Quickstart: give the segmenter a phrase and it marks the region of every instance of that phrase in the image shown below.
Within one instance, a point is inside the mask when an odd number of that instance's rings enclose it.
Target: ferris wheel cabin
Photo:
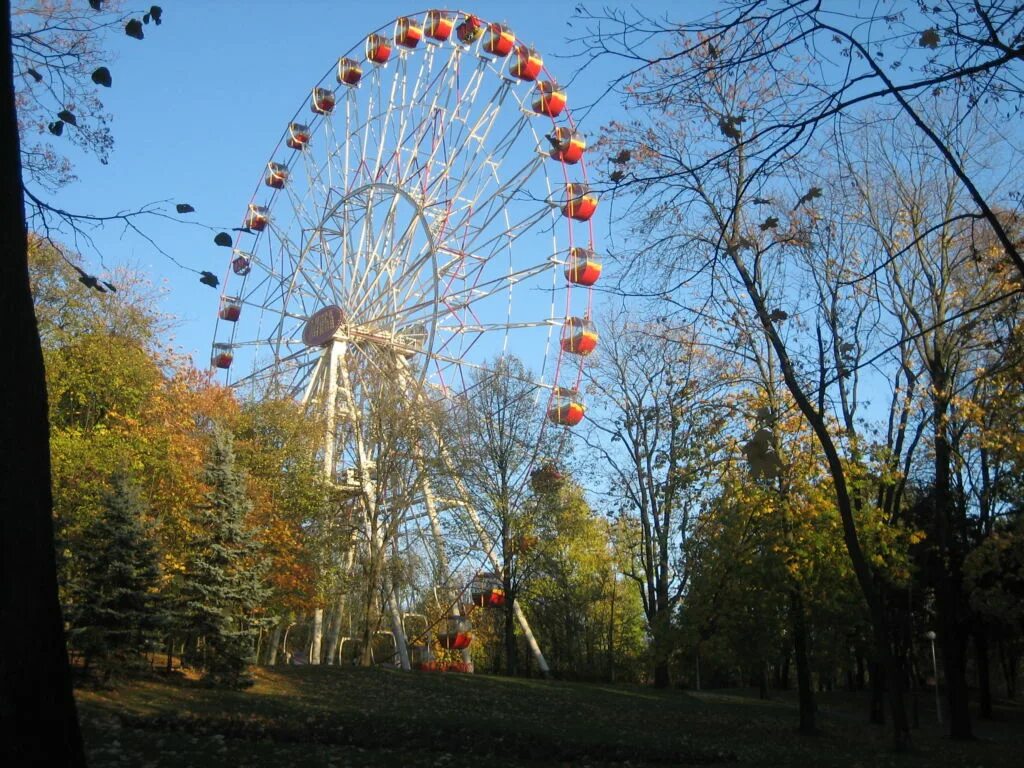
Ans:
[[[288,131],[288,137],[286,141],[286,145],[293,150],[302,150],[308,146],[311,138],[311,134],[309,126],[299,123],[294,122],[289,124]]]
[[[423,37],[423,27],[408,17],[403,17],[398,20],[395,38],[395,42],[400,46],[410,49],[416,48],[418,44]]]
[[[503,24],[493,23],[489,25],[485,38],[481,46],[485,52],[498,57],[505,57],[509,55],[515,47],[516,39],[514,33]]]
[[[339,83],[350,86],[358,85],[362,77],[363,72],[361,64],[353,59],[345,57],[340,57],[338,63],[337,74],[336,78]]]
[[[555,387],[547,412],[548,419],[556,425],[573,427],[581,422],[585,414],[585,407],[576,388]]]
[[[472,641],[472,626],[467,618],[455,615],[447,616],[445,631],[437,633],[437,638],[441,647],[450,650],[462,650],[468,648]]]
[[[247,213],[244,222],[245,228],[258,232],[264,231],[269,221],[269,209],[265,206],[261,206],[254,204],[249,204]]]
[[[460,23],[456,29],[456,34],[459,42],[465,45],[469,45],[479,39],[483,34],[485,26],[484,22],[474,15],[470,14]]]
[[[251,270],[251,259],[250,255],[239,250],[235,249],[233,252],[233,257],[231,263],[231,267],[234,274],[243,277],[249,274]]]
[[[366,46],[366,58],[374,64],[383,65],[389,60],[392,52],[392,46],[391,41],[379,34],[373,33],[367,37]]]
[[[552,145],[549,155],[552,159],[571,165],[579,162],[587,148],[585,139],[569,127],[558,126],[548,138]]]
[[[563,326],[561,345],[562,350],[569,353],[585,356],[590,354],[595,350],[598,343],[598,332],[592,321],[587,317],[568,317]]]
[[[500,607],[505,604],[506,596],[500,579],[496,573],[481,573],[472,580],[469,588],[472,605],[482,608],[491,607]]]
[[[225,370],[231,367],[234,357],[231,344],[225,343],[214,343],[211,359],[211,363],[214,367]]]
[[[240,316],[242,307],[239,297],[225,296],[221,298],[218,314],[220,319],[230,322],[237,322]]]
[[[602,267],[602,262],[595,252],[589,248],[573,247],[570,251],[569,258],[565,270],[565,277],[571,283],[584,286],[591,286],[595,284],[601,275]]]
[[[577,221],[586,222],[592,217],[596,210],[598,202],[597,197],[591,193],[587,184],[574,182],[566,185],[566,199],[562,209],[562,214]]]
[[[336,98],[334,92],[330,89],[319,87],[315,87],[312,92],[311,101],[311,111],[317,114],[324,115],[328,115],[332,113],[336,104]]]
[[[520,80],[531,82],[536,80],[543,68],[543,59],[537,51],[524,45],[519,45],[516,50],[516,54],[509,68],[510,75]]]
[[[447,41],[452,33],[454,26],[454,22],[450,15],[440,10],[430,10],[427,15],[425,30],[427,37],[440,42]]]
[[[541,80],[536,83],[537,94],[532,105],[534,112],[554,118],[561,114],[565,107],[567,99],[565,90],[550,81]]]
[[[272,161],[268,163],[265,184],[270,187],[276,189],[283,189],[289,177],[289,172],[286,166],[280,163]]]

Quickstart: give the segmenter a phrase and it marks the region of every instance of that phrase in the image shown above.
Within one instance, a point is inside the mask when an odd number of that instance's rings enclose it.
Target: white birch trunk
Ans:
[[[309,665],[320,665],[321,646],[323,633],[323,617],[324,611],[322,607],[318,607],[314,610],[313,623],[312,639],[309,657]]]

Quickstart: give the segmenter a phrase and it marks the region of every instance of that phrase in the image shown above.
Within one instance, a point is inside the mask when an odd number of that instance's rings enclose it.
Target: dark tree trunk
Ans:
[[[27,265],[27,237],[22,196],[20,154],[12,72],[10,4],[4,1],[0,35],[2,92],[5,104],[0,135],[0,173],[3,203],[0,224],[0,319],[6,355],[6,372],[0,378],[0,531],[0,703],[0,765],[81,766],[85,761],[74,699],[57,586],[50,477],[48,411],[42,353],[34,314]]]
[[[510,589],[511,584],[506,584],[506,600],[504,608],[503,639],[506,661],[505,670],[508,675],[513,676],[518,674],[518,647],[516,642],[515,631],[514,597]]]
[[[816,733],[814,694],[812,688],[810,663],[807,645],[807,628],[802,596],[797,585],[790,588],[790,620],[793,636],[794,650],[797,672],[799,711],[799,728],[801,733]]]
[[[1013,651],[1008,642],[1001,640],[999,642],[999,649],[1000,659],[1004,677],[1007,698],[1011,700],[1016,700],[1017,663],[1018,661],[1017,656]]]
[[[991,675],[989,659],[988,636],[988,631],[983,623],[979,623],[974,632],[975,650],[978,676],[980,713],[982,718],[991,720],[993,717],[991,687]]]
[[[670,677],[668,660],[663,658],[656,661],[653,668],[653,679],[655,688],[666,689],[670,686]]]
[[[949,711],[950,736],[955,739],[967,740],[973,738],[970,716],[966,667],[968,636],[966,623],[962,618],[966,611],[961,575],[962,549],[954,521],[957,512],[952,493],[951,475],[952,451],[946,434],[949,403],[946,398],[949,382],[943,362],[937,355],[930,365],[934,394],[933,406],[934,438],[934,523],[937,536],[938,560],[935,564],[936,592],[936,605],[941,631],[939,641],[941,645]]]
[[[885,725],[885,685],[884,674],[880,663],[873,661],[870,664],[870,674],[871,694],[869,716],[869,723],[877,725]]]

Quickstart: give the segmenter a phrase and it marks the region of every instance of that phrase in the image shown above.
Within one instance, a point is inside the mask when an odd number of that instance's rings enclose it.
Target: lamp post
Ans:
[[[942,725],[942,717],[939,690],[938,682],[937,663],[935,648],[936,633],[930,630],[925,633],[925,638],[930,641],[933,666],[933,674],[935,693],[937,722]]]

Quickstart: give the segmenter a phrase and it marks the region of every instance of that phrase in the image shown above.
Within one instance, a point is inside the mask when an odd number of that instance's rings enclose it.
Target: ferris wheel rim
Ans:
[[[488,57],[478,51],[479,43],[466,46],[435,42],[425,38],[426,45],[418,51],[408,50],[397,47],[397,62],[404,62],[424,49],[438,49],[443,50],[448,47],[457,52],[449,55],[449,63],[462,57],[473,60],[471,55],[475,50],[478,61],[476,65],[481,71],[492,70],[498,75],[504,92],[511,91],[512,79],[501,71],[505,61],[500,57]],[[556,353],[553,358],[547,352],[544,356],[544,360],[538,384],[555,390],[562,384],[561,373],[566,363],[571,363],[576,370],[571,382],[574,387],[578,387],[582,377],[582,362],[570,359],[555,344]],[[339,102],[346,101],[354,97],[356,90],[341,85],[333,86],[328,82],[335,69],[333,65],[318,82],[316,88],[325,86],[332,87],[335,96],[341,96]],[[571,293],[573,289],[571,284],[566,286],[566,310],[563,315],[554,311],[550,312],[546,322],[553,325],[560,319],[571,317]],[[380,34],[396,29],[404,19],[431,12],[435,9],[398,17],[378,27],[372,34]],[[316,357],[308,350],[300,350],[287,354],[275,354],[275,362],[304,357]],[[442,12],[449,14],[454,22],[471,17],[476,18],[485,25],[492,24],[465,11],[457,10],[447,10]],[[357,56],[369,37],[368,35],[357,42],[342,57]],[[588,223],[584,236],[588,247],[593,248],[593,223]],[[300,162],[305,153],[299,152],[288,158],[287,163],[294,168]],[[591,290],[586,288],[587,299],[584,313],[587,318],[591,315],[592,297]],[[571,127],[575,126],[570,110],[566,109],[560,122]],[[274,155],[278,154],[285,143],[288,133],[286,128],[274,151]],[[436,349],[437,337],[436,328],[431,328],[430,350]],[[295,111],[292,122],[300,120],[306,102]],[[251,197],[252,205],[258,200],[261,188],[259,184]],[[318,114],[313,121],[319,120],[327,125],[331,124],[330,120]],[[581,161],[580,167],[585,182],[587,177],[586,163]],[[242,246],[245,233],[240,233],[236,240],[236,245]],[[371,73],[378,73],[384,70],[385,66],[372,68]],[[571,244],[573,237],[573,228],[570,222],[569,229],[569,239]],[[230,341],[234,343],[236,327],[231,329]],[[518,106],[525,112],[524,103],[521,99]],[[553,371],[547,370],[548,362],[552,361]],[[552,268],[559,263],[552,257]],[[551,175],[545,170],[543,174],[550,179]],[[544,73],[550,77],[548,70],[544,68]],[[229,296],[226,287],[223,296]],[[524,119],[522,128],[529,122]],[[301,313],[291,313],[297,318]],[[436,366],[440,375],[442,367]],[[557,223],[557,217],[553,217],[553,223]],[[538,271],[543,272],[546,267],[541,267]],[[472,292],[473,288],[468,288],[465,292]],[[483,323],[478,323],[476,327],[482,327]],[[550,335],[547,346],[551,346]],[[563,162],[563,171],[566,171],[566,166]],[[546,383],[550,376],[550,384]],[[311,366],[311,360],[306,366]],[[553,274],[558,270],[552,269]],[[521,44],[518,40],[516,46]],[[551,82],[556,81],[551,77]]]

